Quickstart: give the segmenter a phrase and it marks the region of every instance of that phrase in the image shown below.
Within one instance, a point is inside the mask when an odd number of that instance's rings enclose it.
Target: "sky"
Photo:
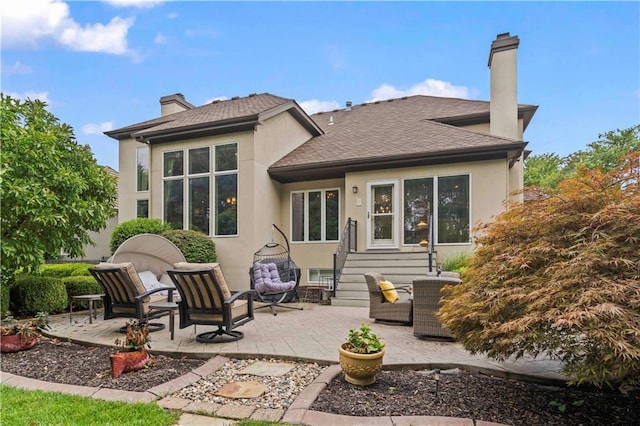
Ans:
[[[489,101],[488,51],[497,34],[508,32],[519,37],[518,62],[518,102],[540,106],[523,137],[533,154],[554,153],[563,156],[585,149],[603,133],[640,124],[640,1],[609,2],[514,2],[462,1],[344,2],[253,2],[108,0],[104,1],[4,0],[0,3],[1,25],[0,80],[2,92],[15,98],[43,100],[60,122],[72,125],[79,144],[89,144],[99,164],[118,169],[118,142],[102,133],[160,116],[160,97],[181,92],[192,105],[200,106],[214,100],[265,92],[296,100],[308,114],[344,107],[346,100],[353,104],[419,94]]]

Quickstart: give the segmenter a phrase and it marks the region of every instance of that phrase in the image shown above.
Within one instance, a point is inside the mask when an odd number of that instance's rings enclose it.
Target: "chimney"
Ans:
[[[346,101],[346,111],[351,111],[352,107],[352,101]]]
[[[492,41],[488,64],[490,71],[490,134],[520,140],[522,137],[519,130],[518,121],[517,88],[517,50],[519,43],[519,38],[508,33],[497,34],[496,40]]]
[[[195,106],[186,101],[184,97],[180,92],[175,94],[161,97],[160,99],[161,111],[161,116],[163,116],[183,111],[194,108]]]

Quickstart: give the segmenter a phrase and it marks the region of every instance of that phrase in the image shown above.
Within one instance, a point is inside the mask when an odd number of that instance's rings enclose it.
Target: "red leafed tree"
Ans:
[[[463,284],[446,289],[439,316],[457,340],[473,353],[483,353],[499,361],[511,356],[548,354],[562,359],[568,383],[587,383],[612,386],[640,382],[640,152],[636,151],[627,155],[619,166],[605,173],[597,169],[580,168],[575,177],[564,181],[555,189],[530,189],[531,200],[512,206],[493,221],[478,227],[478,245],[471,264],[464,274]]]

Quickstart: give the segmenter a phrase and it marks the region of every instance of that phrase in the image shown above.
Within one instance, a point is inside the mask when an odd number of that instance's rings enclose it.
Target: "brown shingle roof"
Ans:
[[[326,177],[335,177],[347,171],[381,166],[386,162],[398,167],[398,163],[393,161],[424,160],[428,157],[441,158],[459,153],[473,153],[477,157],[483,151],[512,149],[517,150],[524,148],[523,142],[470,131],[444,123],[457,121],[462,117],[476,117],[477,122],[489,122],[489,102],[424,96],[414,96],[354,106],[351,110],[336,110],[332,112],[316,114],[312,117],[326,133],[314,138],[296,149],[272,165],[269,170],[272,176],[282,181],[292,180],[291,172],[298,171],[336,167],[335,174],[326,169]]]
[[[228,100],[214,101],[205,105],[135,124],[107,132],[107,135],[116,138],[132,137],[137,138],[144,138],[204,127],[211,128],[217,125],[245,121],[257,121],[260,115],[275,109],[288,107],[300,109],[294,100],[281,97],[267,93],[262,94],[253,94],[246,97],[239,97]]]

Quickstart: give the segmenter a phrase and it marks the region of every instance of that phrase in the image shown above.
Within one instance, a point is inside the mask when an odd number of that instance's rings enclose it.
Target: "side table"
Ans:
[[[161,302],[155,303],[149,305],[149,310],[168,311],[169,313],[169,324],[170,336],[171,340],[174,340],[174,329],[175,321],[174,317],[175,311],[179,309],[177,303],[173,302]]]
[[[88,303],[89,313],[89,323],[92,324],[92,320],[97,318],[97,308],[95,302],[101,301],[105,294],[91,294],[89,295],[82,295],[72,296],[71,299],[69,309],[69,314],[70,324],[72,321],[72,313],[74,302],[78,302],[82,301]]]

